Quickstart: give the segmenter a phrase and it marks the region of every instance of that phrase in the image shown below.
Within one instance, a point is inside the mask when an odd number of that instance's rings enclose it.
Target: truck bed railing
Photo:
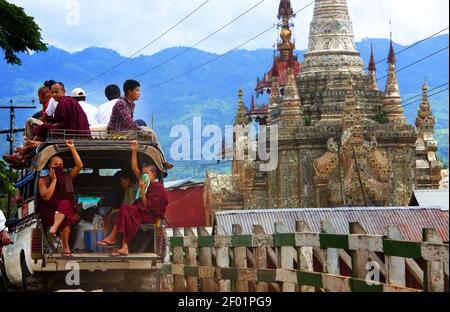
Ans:
[[[136,140],[141,144],[147,145],[158,146],[157,142],[147,133],[143,133],[142,131],[119,131],[97,130],[89,130],[91,131],[80,130],[54,129],[49,131],[48,137],[45,143],[49,145],[54,144],[65,144],[65,141],[69,139],[73,139],[77,141],[77,143],[83,143],[83,145],[90,144],[95,145],[102,141],[102,143],[109,142],[114,143],[125,142],[129,143],[129,141]]]

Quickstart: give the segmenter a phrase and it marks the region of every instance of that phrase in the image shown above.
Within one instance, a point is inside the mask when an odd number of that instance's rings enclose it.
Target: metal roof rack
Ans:
[[[147,134],[140,131],[117,131],[95,130],[88,131],[82,130],[53,129],[49,131],[48,138],[44,143],[45,146],[57,144],[65,144],[65,141],[69,139],[74,139],[78,145],[98,145],[99,143],[116,144],[129,144],[130,141],[137,140],[142,145],[146,145],[158,147],[158,144]]]

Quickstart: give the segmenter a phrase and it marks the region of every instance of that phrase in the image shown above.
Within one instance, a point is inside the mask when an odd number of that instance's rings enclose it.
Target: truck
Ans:
[[[65,168],[70,168],[75,165],[65,141],[67,137],[63,134],[51,137],[37,148],[25,169],[17,171],[17,180],[16,187],[21,195],[16,204],[17,213],[14,218],[7,221],[12,244],[2,247],[0,261],[0,289],[8,290],[13,289],[24,291],[53,291],[71,289],[78,289],[86,291],[101,289],[105,291],[159,291],[159,270],[166,255],[167,238],[163,222],[159,224],[143,224],[136,235],[130,243],[130,255],[122,257],[111,257],[111,251],[102,249],[98,246],[90,250],[85,246],[69,257],[64,257],[61,251],[61,243],[59,239],[51,240],[43,227],[40,219],[38,203],[38,181],[42,172],[46,170],[49,160],[54,156],[60,156],[64,161]],[[153,164],[160,170],[158,181],[163,183],[167,173],[164,164],[164,156],[158,145],[146,139],[141,141],[138,137],[104,134],[97,134],[87,138],[74,138],[76,148],[84,164],[84,168],[74,182],[75,195],[82,212],[84,207],[99,208],[95,206],[110,191],[114,181],[114,174],[118,171],[130,167],[131,148],[130,141],[136,138],[139,142],[138,153],[138,163]],[[71,235],[72,246],[78,236],[78,246],[86,233],[81,233],[75,228]],[[98,229],[90,233],[102,232]]]

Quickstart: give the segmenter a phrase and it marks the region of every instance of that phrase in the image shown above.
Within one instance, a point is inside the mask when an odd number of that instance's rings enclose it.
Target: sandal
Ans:
[[[128,254],[122,253],[118,251],[116,251],[112,253],[111,256],[114,257],[124,257],[128,256]]]
[[[64,252],[62,255],[62,257],[72,257],[73,256],[72,252],[66,253]]]

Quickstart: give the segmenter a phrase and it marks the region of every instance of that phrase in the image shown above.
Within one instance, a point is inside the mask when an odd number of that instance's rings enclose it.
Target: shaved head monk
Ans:
[[[36,128],[34,132],[35,136],[35,141],[45,141],[47,138],[50,130],[61,129],[67,130],[67,134],[72,137],[90,137],[90,132],[88,118],[80,105],[77,101],[70,97],[65,96],[65,85],[59,82],[53,85],[51,90],[52,92],[53,99],[58,102],[55,112],[55,114],[50,123],[46,123]]]

